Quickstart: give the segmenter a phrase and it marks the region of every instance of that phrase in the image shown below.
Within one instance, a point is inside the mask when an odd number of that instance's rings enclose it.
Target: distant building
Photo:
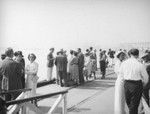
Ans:
[[[118,48],[123,49],[127,49],[128,50],[132,48],[137,48],[142,51],[147,50],[145,49],[150,49],[150,42],[139,42],[135,43],[121,43],[118,47]]]

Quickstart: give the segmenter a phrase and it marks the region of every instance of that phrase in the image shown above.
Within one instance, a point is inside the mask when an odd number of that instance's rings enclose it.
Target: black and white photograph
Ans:
[[[0,0],[0,83],[0,114],[150,114],[150,0]]]

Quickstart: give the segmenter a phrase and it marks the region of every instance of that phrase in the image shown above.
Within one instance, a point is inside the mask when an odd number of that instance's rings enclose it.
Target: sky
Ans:
[[[7,47],[30,48],[48,48],[52,47],[59,48],[72,48],[93,46],[106,47],[112,47],[117,45],[121,43],[132,42],[150,42],[150,1],[148,0],[0,0],[0,47]]]
[[[54,47],[56,51],[62,48],[66,50],[80,48],[85,49],[91,46],[99,48],[108,48],[116,46],[121,43],[147,42],[150,42],[150,0],[0,0],[0,53],[4,51],[4,48],[8,47],[12,47],[16,50],[22,50],[27,63],[28,62],[27,55],[32,52],[36,54],[37,58],[36,60],[39,64],[39,70],[38,74],[41,80],[42,79],[46,78],[46,59],[49,48]],[[2,50],[1,47],[4,47]]]

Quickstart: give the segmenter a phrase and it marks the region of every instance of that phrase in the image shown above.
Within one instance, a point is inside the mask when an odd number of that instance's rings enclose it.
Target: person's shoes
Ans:
[[[105,79],[105,77],[101,77],[101,79]]]
[[[69,87],[69,84],[64,84],[64,87]]]
[[[38,107],[38,105],[39,104],[35,103],[35,106]]]
[[[61,85],[59,86],[64,87],[64,84],[62,83],[59,84]]]
[[[92,75],[92,74],[90,74],[89,76],[91,79]]]

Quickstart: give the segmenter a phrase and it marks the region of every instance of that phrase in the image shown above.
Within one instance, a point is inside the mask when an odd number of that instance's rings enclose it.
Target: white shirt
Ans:
[[[146,83],[147,85],[148,79],[148,75],[146,69],[146,67],[135,58],[133,57],[130,58],[122,63],[120,68],[120,72],[119,74],[126,80],[136,80],[134,81],[138,80],[142,80],[145,86]]]

